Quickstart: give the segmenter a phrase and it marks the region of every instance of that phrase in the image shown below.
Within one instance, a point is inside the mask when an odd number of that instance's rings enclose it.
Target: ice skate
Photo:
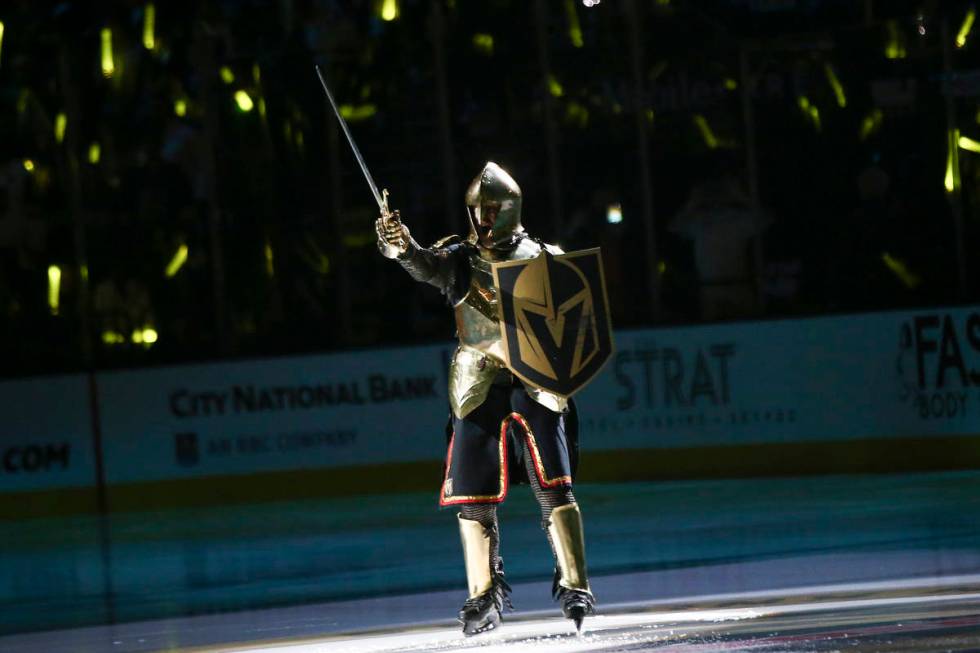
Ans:
[[[506,608],[512,608],[509,598],[510,587],[503,578],[501,573],[495,574],[494,586],[480,595],[467,599],[464,603],[458,618],[463,626],[463,632],[467,637],[491,630],[499,626],[501,619],[501,612]]]
[[[478,522],[459,517],[459,522],[470,595],[461,608],[458,618],[463,627],[463,632],[467,637],[494,629],[500,624],[502,611],[506,608],[512,608],[509,595],[511,588],[504,578],[502,559],[491,562],[490,535],[487,529]]]
[[[552,513],[549,528],[557,562],[553,591],[554,598],[559,602],[564,616],[574,622],[577,630],[581,634],[584,618],[595,613],[595,600],[588,583],[585,559],[583,530],[580,511],[576,503],[557,507]]]
[[[564,616],[574,622],[577,632],[581,635],[584,618],[595,613],[595,601],[591,592],[580,590],[559,587],[556,597],[561,607]]]

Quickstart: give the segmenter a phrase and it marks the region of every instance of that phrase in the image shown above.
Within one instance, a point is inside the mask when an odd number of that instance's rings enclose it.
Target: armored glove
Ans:
[[[377,219],[375,224],[378,241],[378,247],[383,256],[394,259],[407,252],[411,241],[410,233],[407,227],[401,223],[398,210],[391,212],[385,212]]]

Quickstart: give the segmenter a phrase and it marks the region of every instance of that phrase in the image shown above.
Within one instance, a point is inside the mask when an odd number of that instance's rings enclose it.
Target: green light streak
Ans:
[[[843,87],[838,78],[834,69],[829,63],[825,63],[824,68],[825,74],[835,94],[838,106],[841,108],[845,108],[847,104],[846,96]]]
[[[550,75],[548,81],[549,91],[552,96],[556,97],[560,97],[564,95],[563,87],[554,75]]]
[[[267,241],[265,244],[264,249],[265,266],[266,272],[269,277],[273,277],[275,275],[274,254],[271,244]]]
[[[881,258],[884,263],[908,289],[914,289],[921,285],[922,281],[921,278],[910,270],[905,262],[892,256],[887,252],[881,253]]]
[[[569,24],[569,38],[574,48],[581,48],[584,46],[583,34],[577,12],[575,0],[565,0],[565,6]]]
[[[962,149],[976,153],[980,153],[980,142],[977,141],[965,136],[960,136],[958,140],[958,146]]]
[[[234,93],[234,98],[239,110],[246,113],[252,111],[254,107],[253,101],[247,92],[243,90],[239,90]]]
[[[963,48],[966,44],[976,17],[976,13],[975,9],[971,7],[968,11],[957,35],[955,43],[957,48]]]
[[[60,286],[62,275],[61,269],[56,265],[50,265],[47,271],[48,279],[48,303],[52,315],[58,315],[59,311],[60,297]]]
[[[57,144],[62,144],[64,140],[67,126],[67,115],[63,112],[59,112],[55,118],[54,133]]]
[[[187,260],[189,251],[187,244],[181,244],[166,268],[165,275],[168,278],[173,278],[180,270]]]
[[[473,36],[472,42],[475,48],[483,54],[488,56],[493,54],[494,48],[494,37],[490,34],[482,33],[478,33]]]
[[[387,22],[393,21],[399,17],[399,8],[397,0],[383,0],[380,17]]]
[[[340,106],[340,112],[342,117],[349,122],[356,122],[365,120],[374,116],[377,112],[377,108],[375,104],[352,105],[346,104]]]
[[[801,110],[804,114],[812,123],[817,130],[820,131],[821,125],[819,110],[816,106],[812,104],[806,96],[799,96],[798,103]]]
[[[906,58],[907,54],[904,42],[904,38],[899,29],[897,21],[893,20],[887,22],[886,27],[888,34],[885,50],[885,57],[890,60]]]
[[[944,181],[944,186],[948,194],[959,191],[961,185],[958,146],[960,134],[958,129],[948,130],[948,152],[946,170]]]
[[[707,121],[703,115],[698,114],[693,117],[693,119],[703,138],[705,143],[709,149],[715,149],[719,147],[719,142]]]
[[[153,51],[156,47],[155,34],[155,5],[152,3],[148,3],[144,10],[143,34],[142,38],[144,47],[149,51]]]
[[[881,125],[883,121],[883,112],[879,109],[876,108],[868,115],[862,121],[859,133],[860,140],[864,141],[876,131]]]
[[[101,49],[101,69],[104,77],[111,78],[115,71],[113,56],[112,33],[110,28],[103,28],[100,33]]]

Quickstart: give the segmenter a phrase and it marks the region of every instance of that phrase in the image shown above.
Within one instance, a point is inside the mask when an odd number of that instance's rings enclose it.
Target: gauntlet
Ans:
[[[376,221],[375,226],[378,239],[378,248],[382,255],[392,259],[397,258],[407,252],[411,241],[410,233],[407,227],[401,223],[398,210],[391,212],[384,212]]]

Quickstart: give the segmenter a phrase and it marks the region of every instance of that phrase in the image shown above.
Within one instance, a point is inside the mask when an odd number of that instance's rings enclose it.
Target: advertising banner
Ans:
[[[448,407],[446,392],[450,346],[355,351],[336,354],[98,374],[107,482],[111,484],[190,477],[362,465],[438,459],[443,455]]]
[[[577,399],[581,420],[581,447],[587,451],[714,447],[980,434],[980,345],[980,309],[962,308],[617,332],[614,357]],[[98,375],[107,481],[111,484],[192,477],[439,460],[444,455],[447,369],[453,343],[438,346],[359,351],[327,355],[107,373]]]
[[[0,383],[0,401],[3,407],[0,423],[0,493],[88,487],[94,487],[96,483],[92,438],[92,424],[87,376],[78,375],[40,378]]]
[[[724,445],[980,434],[980,308],[899,312],[669,329],[618,332],[614,360],[580,396],[583,449],[694,447]]]

